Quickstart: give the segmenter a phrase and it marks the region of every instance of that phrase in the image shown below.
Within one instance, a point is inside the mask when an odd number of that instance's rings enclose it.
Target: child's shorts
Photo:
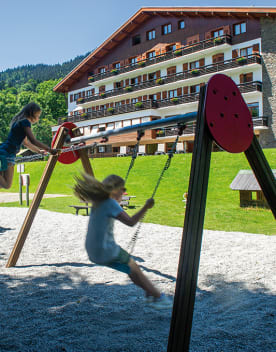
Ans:
[[[119,254],[117,258],[111,262],[107,264],[104,265],[114,269],[127,274],[129,275],[131,271],[130,267],[129,266],[130,254],[126,251],[124,249],[120,248],[120,250]]]

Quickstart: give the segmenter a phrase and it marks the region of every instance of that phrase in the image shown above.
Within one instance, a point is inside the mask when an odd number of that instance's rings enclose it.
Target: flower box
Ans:
[[[131,86],[127,86],[123,88],[125,89],[123,90],[128,91],[132,91],[132,87]]]
[[[83,103],[84,102],[84,98],[82,97],[81,97],[77,99],[77,103]]]
[[[171,97],[170,101],[175,104],[178,103],[179,99],[176,97],[172,98]]]
[[[223,43],[223,39],[220,37],[216,37],[213,41],[215,45],[218,45]]]
[[[119,71],[117,70],[119,69],[112,69],[111,72],[113,75],[117,75]]]
[[[140,61],[139,63],[138,61],[138,66],[140,67],[144,67],[146,63],[144,61]]]
[[[236,59],[236,60],[239,65],[243,65],[243,64],[247,63],[247,58],[243,57],[240,57]]]
[[[141,102],[137,102],[136,104],[135,102],[135,107],[138,108],[142,108],[143,107],[143,103]]]
[[[107,112],[108,112],[112,114],[114,113],[115,109],[113,107],[109,107],[107,110]]]
[[[182,54],[182,50],[178,50],[174,51],[175,56],[181,56]]]
[[[88,116],[88,114],[86,113],[82,113],[80,116],[83,118],[87,118]]]
[[[161,84],[159,85],[164,84],[164,80],[162,78],[158,78],[157,80],[156,78],[156,84]]]
[[[106,93],[102,92],[101,94],[100,92],[100,97],[105,98],[106,97]]]
[[[93,76],[89,76],[88,79],[89,82],[94,82],[94,77]]]
[[[191,69],[191,74],[196,76],[199,75],[200,71],[197,69],[193,69],[192,71]]]

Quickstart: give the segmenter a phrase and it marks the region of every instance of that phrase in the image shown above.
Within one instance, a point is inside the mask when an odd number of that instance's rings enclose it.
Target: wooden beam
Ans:
[[[260,186],[276,220],[276,181],[272,171],[265,156],[256,136],[254,135],[252,142],[249,148],[245,152],[245,154],[251,167]]]
[[[17,239],[6,266],[8,268],[16,265],[18,259],[28,234],[31,227],[39,206],[49,181],[55,166],[58,159],[58,155],[51,155],[47,163],[42,176],[39,184],[34,196],[33,200],[25,218],[24,222],[18,235]],[[63,145],[68,132],[67,128],[61,128],[55,142],[53,149],[60,149]]]
[[[200,256],[207,193],[212,144],[212,139],[209,133],[207,125],[205,122],[204,103],[206,87],[201,87],[196,132],[190,177],[187,203],[180,256],[175,295],[168,346],[167,352],[188,352],[191,332],[196,289]]]

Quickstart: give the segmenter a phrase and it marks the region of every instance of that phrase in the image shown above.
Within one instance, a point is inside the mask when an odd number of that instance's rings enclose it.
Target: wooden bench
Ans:
[[[71,207],[75,208],[76,212],[76,215],[78,215],[80,210],[86,210],[86,214],[88,217],[89,213],[89,210],[91,207],[92,206],[87,204],[89,203],[85,203],[85,205],[68,205]],[[130,198],[135,198],[135,196],[122,195],[122,201],[120,202],[120,206],[124,207],[128,207],[129,206],[129,202]]]

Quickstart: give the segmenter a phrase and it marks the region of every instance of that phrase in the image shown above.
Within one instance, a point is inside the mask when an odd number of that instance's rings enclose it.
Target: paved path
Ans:
[[[0,192],[0,203],[6,203],[19,201],[19,193]],[[64,197],[68,197],[68,195],[56,194],[44,194],[43,198],[49,198]],[[30,193],[29,196],[29,200],[33,199],[34,193]],[[27,193],[23,192],[23,201],[26,200],[26,194]]]

